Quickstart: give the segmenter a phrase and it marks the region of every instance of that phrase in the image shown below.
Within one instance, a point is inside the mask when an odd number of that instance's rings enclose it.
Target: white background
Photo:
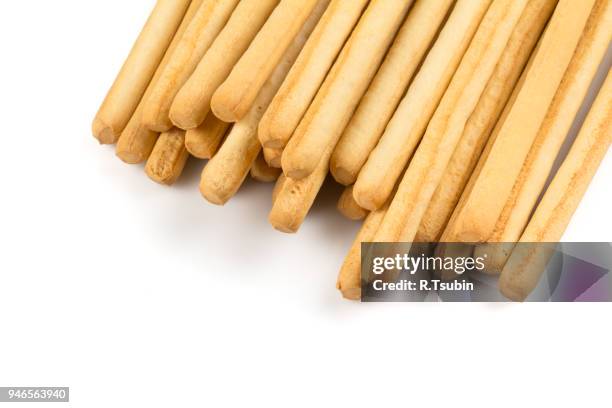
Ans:
[[[183,179],[173,188],[160,187],[147,179],[141,166],[130,167],[117,160],[111,147],[99,147],[89,132],[91,120],[153,5],[153,0],[57,1],[0,1],[0,35],[2,47],[0,94],[2,121],[0,231],[0,386],[71,386],[71,406],[88,407],[363,406],[610,406],[610,304],[362,304],[343,301],[334,287],[337,271],[359,225],[342,219],[333,209],[339,190],[329,185],[299,234],[290,236],[275,232],[267,223],[271,186],[250,183],[223,209],[204,202],[196,188],[202,163],[190,162]],[[570,241],[612,241],[610,217],[612,158],[607,156],[563,239]]]

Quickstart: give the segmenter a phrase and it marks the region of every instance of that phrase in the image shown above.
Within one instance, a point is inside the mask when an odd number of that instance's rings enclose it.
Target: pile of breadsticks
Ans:
[[[93,133],[102,144],[115,144],[118,157],[129,164],[146,162],[146,174],[158,183],[171,184],[180,176],[188,158],[208,159],[201,176],[200,191],[210,203],[223,204],[236,194],[248,174],[257,180],[276,183],[269,220],[278,231],[297,232],[329,173],[346,188],[337,205],[341,212],[352,219],[365,219],[340,272],[337,286],[347,299],[361,297],[360,242],[476,242],[476,251],[492,251],[485,272],[500,275],[500,291],[510,299],[523,300],[540,278],[524,265],[535,254],[513,254],[514,242],[558,242],[611,142],[612,76],[608,75],[573,145],[557,171],[554,164],[597,71],[601,69],[612,35],[612,0],[159,0],[94,120]]]

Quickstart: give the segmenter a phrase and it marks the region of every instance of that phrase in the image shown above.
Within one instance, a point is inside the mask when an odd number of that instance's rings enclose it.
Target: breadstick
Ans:
[[[416,242],[437,242],[453,211],[492,131],[517,82],[522,71],[558,1],[556,0],[531,0],[527,5],[476,107],[468,121],[455,151],[433,196],[417,232]]]
[[[556,158],[562,146],[607,49],[612,37],[612,3],[608,1],[598,0],[595,5],[587,23],[586,28],[534,142],[491,236],[488,241],[494,243],[513,243],[519,240],[553,167]],[[487,253],[486,268],[490,273],[500,273],[511,252],[513,245],[492,244],[477,248],[477,252],[483,251]]]
[[[325,9],[328,1],[324,0],[318,2],[315,8],[302,26],[300,31],[286,50],[279,64],[264,85],[247,115],[235,124],[217,154],[208,163],[202,173],[200,188],[202,195],[211,203],[221,205],[233,197],[243,182],[261,149],[261,145],[257,137],[257,127],[262,116],[299,54],[305,43]]]
[[[271,167],[267,164],[263,156],[263,152],[260,152],[256,159],[253,163],[250,172],[252,178],[258,181],[266,183],[275,182],[278,178],[281,173],[281,169]]]
[[[362,242],[368,242],[373,241],[375,235],[389,207],[386,205],[375,211],[369,213],[355,239],[344,261],[339,273],[336,286],[341,292],[344,298],[352,300],[359,300],[361,297],[361,246]]]
[[[387,126],[378,144],[371,153],[355,182],[354,195],[358,204],[364,208],[374,210],[385,203],[405,166],[425,131],[427,125],[446,89],[485,13],[490,4],[490,0],[482,1],[458,0],[449,18],[405,96]]]
[[[146,174],[155,182],[165,185],[172,185],[181,175],[189,155],[184,145],[185,139],[185,131],[175,128],[167,132],[162,133],[158,139],[145,167]]]
[[[111,144],[115,143],[131,118],[172,40],[183,18],[191,0],[158,0],[151,14],[124,64],[97,113],[92,126],[93,135],[103,144]]]
[[[177,93],[191,75],[210,46],[226,23],[239,0],[204,0],[180,41],[170,61],[164,70],[159,80],[145,104],[143,115],[143,121],[148,128],[159,132],[166,131],[172,127],[172,123],[169,117],[170,108]]]
[[[268,165],[275,168],[281,168],[281,165],[282,149],[279,149],[264,147],[263,150],[264,157]]]
[[[444,95],[410,164],[407,169],[383,222],[376,235],[376,241],[385,242],[407,241],[413,242],[421,219],[453,153],[468,119],[478,102],[526,5],[527,1],[505,0],[494,0],[482,21],[447,90]]]
[[[356,27],[331,71],[285,149],[283,153],[282,162],[283,171],[289,177],[296,179],[304,178],[313,172],[326,151],[333,149],[378,68],[402,21],[412,2],[411,0],[372,0]]]
[[[282,188],[283,185],[286,180],[286,178],[282,172],[281,172],[275,184],[272,194],[272,200],[273,204],[275,202],[278,195],[278,194]]]
[[[560,0],[546,31],[520,93],[498,134],[479,175],[467,195],[463,205],[458,211],[452,226],[448,232],[450,241],[483,242],[489,239],[517,178],[562,78],[567,68],[593,6],[595,0],[576,1],[572,0]]]
[[[235,122],[243,118],[251,108],[259,92],[281,60],[284,54],[317,4],[321,0],[282,0],[272,13],[244,54],[236,64],[227,78],[215,92],[212,98],[211,107],[216,116],[227,122]]]
[[[417,0],[394,41],[386,57],[342,135],[332,155],[330,166],[331,173],[338,182],[345,185],[354,183],[361,168],[378,141],[398,105],[445,18],[454,1],[450,0],[431,1],[427,0]]]
[[[273,100],[261,121],[258,134],[260,141],[264,147],[282,148],[286,145],[307,109],[336,58],[361,15],[369,0],[356,0],[352,1],[338,0],[333,0],[324,14],[277,94]]]
[[[537,243],[552,243],[559,242],[592,179],[612,142],[612,75],[609,69],[607,78],[594,103],[573,145],[543,197],[520,240],[524,247],[516,247],[502,272],[499,283],[500,291],[511,300],[523,301],[536,286],[548,261],[549,252],[544,245]]]
[[[242,0],[237,6],[226,25],[215,40],[204,56],[191,76],[179,91],[171,106],[170,118],[175,125],[184,129],[192,129],[198,127],[204,120],[209,112],[212,95],[227,77],[236,63],[242,55],[280,0]]]
[[[146,161],[150,155],[152,150],[160,133],[152,131],[145,126],[142,121],[142,113],[145,104],[171,58],[177,46],[183,35],[200,6],[203,0],[192,0],[186,13],[174,37],[144,95],[138,106],[121,135],[117,143],[116,150],[116,154],[120,159],[129,164],[137,164]]]
[[[339,212],[347,218],[353,220],[359,220],[363,219],[368,215],[368,211],[360,207],[355,201],[353,197],[353,186],[346,187],[341,195],[337,205]]]
[[[305,178],[298,180],[287,177],[282,184],[278,191],[268,218],[271,225],[276,229],[282,232],[289,233],[296,233],[299,229],[312,206],[325,180],[329,170],[329,159],[331,155],[331,149],[323,155],[323,156],[314,172]]]
[[[209,159],[213,157],[217,151],[230,125],[218,119],[211,113],[209,113],[203,123],[198,128],[187,130],[185,140],[186,149],[195,157],[202,159]]]

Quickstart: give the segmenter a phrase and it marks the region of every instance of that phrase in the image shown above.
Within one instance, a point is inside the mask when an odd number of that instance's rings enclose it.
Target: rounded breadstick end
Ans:
[[[224,194],[220,192],[208,185],[204,183],[200,183],[200,187],[199,187],[201,195],[209,202],[215,205],[221,205],[219,206],[225,205],[229,198]]]
[[[161,134],[155,145],[151,154],[146,163],[145,170],[150,179],[160,184],[170,186],[176,182],[184,170],[189,154],[186,150],[184,144],[185,136],[184,131],[178,129],[174,129],[169,132]]]
[[[330,164],[330,172],[335,180],[339,183],[346,186],[354,184],[357,178],[357,173],[350,170],[338,164],[333,154]]]
[[[213,95],[211,102],[211,110],[216,117],[223,121],[228,123],[232,123],[236,122],[242,118],[246,112],[239,116],[236,111],[230,107],[226,99],[227,99],[222,85]]]
[[[385,199],[379,193],[375,188],[368,186],[363,186],[363,183],[360,183],[360,179],[358,177],[357,181],[353,187],[353,196],[357,205],[365,209],[370,211],[374,211],[382,207],[385,203]]]
[[[295,218],[288,217],[283,214],[279,212],[271,212],[268,219],[271,225],[277,230],[284,233],[292,234],[297,233],[302,222],[296,222]]]
[[[348,289],[337,288],[340,290],[343,297],[348,300],[352,300],[357,301],[361,300],[361,288],[346,288]]]
[[[189,130],[197,128],[201,123],[201,121],[198,121],[193,114],[187,113],[191,111],[185,106],[175,101],[173,104],[169,113],[169,117],[173,124],[177,127],[185,130]]]
[[[513,301],[522,302],[526,299],[530,292],[519,285],[514,285],[507,281],[502,278],[499,282],[499,289],[502,295],[509,299]]]
[[[105,124],[103,121],[96,117],[93,122],[92,127],[92,132],[95,138],[98,140],[100,144],[112,144],[116,143],[119,138],[119,134],[113,131],[112,127]]]
[[[121,150],[117,150],[116,153],[117,157],[121,160],[127,164],[139,164],[144,162],[147,158],[140,154],[132,152]]]
[[[337,207],[340,213],[347,218],[353,220],[360,220],[364,219],[368,215],[368,211],[364,209],[355,202],[353,195],[353,187],[351,186],[345,189],[341,195],[337,205]]]

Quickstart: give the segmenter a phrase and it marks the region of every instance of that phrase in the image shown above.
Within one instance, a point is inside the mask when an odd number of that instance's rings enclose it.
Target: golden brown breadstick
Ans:
[[[519,240],[553,167],[554,162],[562,146],[607,49],[612,37],[612,3],[604,0],[597,0],[578,46],[534,142],[491,236],[488,241],[492,243],[513,243]],[[477,254],[482,251],[488,255],[485,264],[487,270],[491,273],[500,273],[514,245],[485,245],[481,248],[476,248]]]
[[[376,235],[376,241],[384,242],[413,241],[422,217],[452,155],[467,121],[474,109],[525,7],[527,1],[505,0],[494,0],[485,15],[473,39],[437,109],[417,150],[403,178],[387,213]]]
[[[332,65],[358,20],[368,0],[333,0],[324,14],[277,94],[273,100],[261,121],[258,134],[260,141],[264,147],[283,148],[289,140],[311,102]]]
[[[279,188],[268,218],[271,225],[276,229],[282,232],[289,233],[294,233],[298,231],[314,202],[325,180],[329,170],[329,159],[331,155],[331,149],[323,155],[315,171],[308,176],[299,180],[292,179],[287,177]]]
[[[217,151],[230,125],[230,124],[217,119],[212,113],[209,113],[203,123],[198,128],[187,130],[185,139],[186,149],[195,157],[202,159],[209,159],[213,157]]]
[[[264,147],[263,150],[264,157],[268,165],[275,168],[281,168],[282,149],[279,149]]]
[[[411,0],[372,0],[353,32],[335,64],[285,149],[283,153],[282,162],[283,171],[289,177],[296,179],[304,178],[313,172],[326,151],[333,149],[378,68],[402,21],[412,2]]]
[[[258,94],[282,58],[285,52],[292,42],[315,7],[322,0],[283,0],[274,10],[247,50],[234,67],[228,77],[215,92],[212,98],[211,107],[216,116],[227,122],[235,122],[243,118],[251,108]]]
[[[544,245],[540,245],[536,243],[552,243],[559,242],[573,215],[606,153],[612,141],[612,75],[609,70],[607,78],[594,103],[580,132],[573,145],[543,197],[520,240],[524,247],[515,249],[503,270],[499,283],[500,291],[511,300],[523,301],[536,286],[548,261],[549,252]]]
[[[426,129],[427,125],[446,89],[485,13],[490,4],[489,0],[484,1],[460,0],[456,4],[448,20],[401,103],[388,124],[378,144],[373,150],[358,176],[354,189],[354,195],[358,204],[364,208],[374,210],[385,203]]]
[[[171,106],[170,118],[175,125],[184,129],[190,129],[198,127],[204,120],[209,112],[212,95],[227,77],[236,63],[242,55],[276,6],[279,0],[242,0],[236,7],[229,20],[206,53],[191,76],[179,91]]]
[[[105,98],[93,122],[92,128],[93,134],[101,143],[107,144],[115,143],[135,111],[171,42],[183,18],[191,0],[158,0],[151,14],[116,79]]]
[[[146,174],[155,182],[165,185],[172,185],[181,175],[189,155],[184,145],[185,137],[185,131],[175,128],[167,132],[162,133],[158,139],[145,167]]]
[[[281,170],[278,168],[270,167],[266,162],[263,156],[263,152],[260,152],[256,159],[253,163],[250,172],[252,178],[258,181],[267,183],[274,182],[277,180],[281,173]]]
[[[405,93],[410,82],[439,30],[453,2],[452,0],[429,1],[425,0],[417,0],[394,41],[386,57],[338,142],[331,159],[330,170],[335,179],[340,183],[346,185],[354,183],[361,168],[379,139]]]
[[[282,188],[283,184],[286,180],[286,178],[282,172],[281,173],[275,184],[272,194],[272,200],[273,204],[275,202],[278,195],[278,194]]]
[[[545,26],[557,3],[557,0],[531,0],[526,7],[475,109],[468,121],[455,151],[433,196],[417,232],[416,242],[437,242],[452,213],[489,137],[521,74]]]
[[[577,45],[593,6],[595,0],[576,1],[572,0],[560,0],[546,31],[520,93],[498,134],[477,179],[473,184],[465,199],[462,207],[458,209],[452,224],[445,234],[450,241],[483,242],[489,239],[530,149]]]
[[[368,211],[362,208],[358,205],[354,199],[353,194],[353,186],[347,186],[344,190],[339,199],[337,206],[339,212],[347,218],[353,220],[359,220],[364,219],[368,215]]]
[[[239,189],[261,149],[261,145],[257,137],[257,127],[262,116],[299,54],[305,43],[324,11],[327,4],[327,1],[320,1],[302,26],[299,32],[285,52],[279,64],[264,85],[247,115],[235,124],[218,152],[208,163],[202,173],[200,188],[202,195],[212,203],[221,205],[228,201]]]
[[[172,103],[177,93],[194,71],[208,49],[228,20],[239,0],[204,0],[181,39],[174,52],[172,58],[164,70],[159,80],[145,104],[143,115],[143,123],[152,130],[161,132],[170,129],[172,125],[169,114]]]
[[[361,298],[361,243],[373,241],[375,235],[389,207],[386,205],[381,208],[372,212],[367,216],[350,249],[346,257],[340,270],[336,286],[341,292],[345,299],[358,300]]]
[[[137,164],[146,161],[150,155],[152,150],[160,133],[152,131],[145,126],[142,121],[142,113],[145,104],[171,58],[177,46],[183,35],[200,6],[203,0],[192,0],[188,9],[177,31],[143,97],[117,142],[116,153],[120,159],[129,164]]]

